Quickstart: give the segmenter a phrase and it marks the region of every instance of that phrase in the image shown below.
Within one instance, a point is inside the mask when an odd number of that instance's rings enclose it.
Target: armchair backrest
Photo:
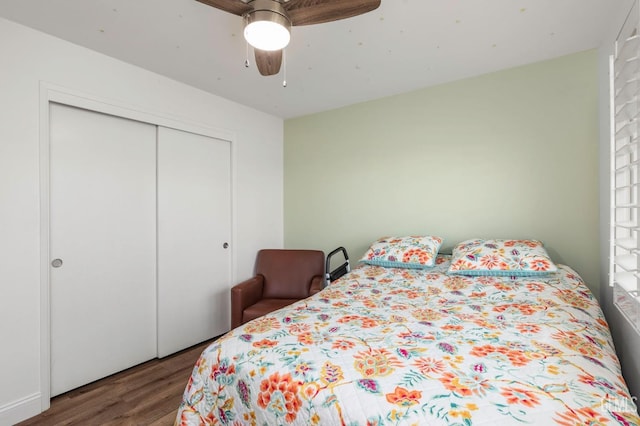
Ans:
[[[324,277],[324,252],[317,250],[264,249],[258,252],[256,263],[256,273],[264,276],[263,298],[302,299],[310,296],[311,281],[314,276]]]

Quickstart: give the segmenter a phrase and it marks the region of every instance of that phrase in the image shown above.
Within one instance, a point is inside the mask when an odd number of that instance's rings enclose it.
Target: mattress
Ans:
[[[197,362],[185,390],[176,423],[187,425],[211,424],[284,425],[380,425],[413,424],[444,425],[543,424],[575,425],[594,424],[640,424],[637,410],[624,381],[607,324],[598,303],[577,273],[568,266],[558,265],[558,271],[545,277],[447,276],[450,258],[440,255],[433,269],[420,270],[361,265],[316,295],[236,328],[206,348]]]

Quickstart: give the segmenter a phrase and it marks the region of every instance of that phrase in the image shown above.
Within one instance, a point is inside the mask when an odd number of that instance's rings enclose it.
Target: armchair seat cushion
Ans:
[[[259,317],[279,309],[294,303],[301,299],[262,299],[255,304],[248,307],[244,309],[243,316],[243,323],[245,323]]]

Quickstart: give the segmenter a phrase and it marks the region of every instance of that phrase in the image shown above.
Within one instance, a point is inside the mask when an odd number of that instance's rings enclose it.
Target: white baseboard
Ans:
[[[40,414],[41,410],[41,394],[38,392],[2,406],[0,406],[0,426],[10,426],[34,416]]]

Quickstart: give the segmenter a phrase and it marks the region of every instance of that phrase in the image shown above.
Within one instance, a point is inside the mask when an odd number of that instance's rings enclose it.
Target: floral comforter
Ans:
[[[176,421],[180,425],[218,424],[251,425],[384,425],[409,424],[432,425],[557,424],[561,425],[640,424],[635,405],[622,378],[606,321],[594,297],[574,271],[565,266],[546,278],[470,277],[446,275],[449,258],[440,256],[436,267],[427,271],[361,265],[313,297],[239,327],[210,345],[199,358],[186,388]]]

